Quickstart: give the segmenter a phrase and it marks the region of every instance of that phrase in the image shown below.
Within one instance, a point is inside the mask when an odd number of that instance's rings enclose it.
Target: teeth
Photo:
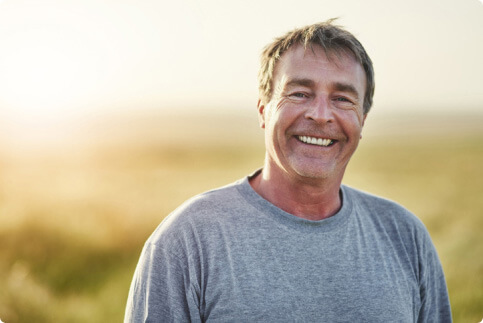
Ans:
[[[331,144],[333,140],[329,139],[325,139],[312,137],[306,136],[298,136],[298,139],[303,142],[305,143],[322,146],[326,146],[325,147]]]

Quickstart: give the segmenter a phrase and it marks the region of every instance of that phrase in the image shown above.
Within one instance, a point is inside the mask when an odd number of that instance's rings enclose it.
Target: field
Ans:
[[[79,132],[82,136],[68,137],[65,143],[31,143],[25,146],[3,145],[0,154],[0,317],[5,323],[23,322],[121,322],[131,278],[144,241],[164,217],[184,200],[197,193],[237,180],[261,166],[263,158],[263,138],[253,119],[191,118],[147,118],[127,122],[115,121],[108,128],[102,121]],[[479,119],[471,118],[467,123],[460,120],[457,127],[446,119],[425,124],[392,120],[392,124],[381,123],[365,136],[347,172],[344,183],[396,200],[418,215],[428,227],[440,256],[447,278],[455,322],[479,322],[483,317],[483,216],[483,130]]]

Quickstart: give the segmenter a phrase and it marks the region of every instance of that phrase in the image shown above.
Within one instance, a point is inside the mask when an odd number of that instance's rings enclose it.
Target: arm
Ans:
[[[188,262],[181,257],[167,250],[148,241],[144,248],[135,272],[129,293],[124,322],[200,322],[199,305],[199,299],[190,279]]]
[[[420,261],[420,286],[421,306],[418,319],[418,322],[452,322],[451,310],[447,288],[442,267],[435,248],[428,235],[427,235],[422,254],[422,258]]]

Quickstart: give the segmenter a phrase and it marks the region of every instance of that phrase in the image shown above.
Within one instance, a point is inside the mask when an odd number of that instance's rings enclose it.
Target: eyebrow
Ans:
[[[338,91],[347,92],[355,96],[357,100],[358,98],[359,100],[359,93],[355,87],[353,85],[345,83],[344,83],[337,82],[333,84],[333,88]]]
[[[338,82],[336,82],[332,84],[332,88],[337,91],[347,92],[353,95],[358,99],[359,99],[359,93],[355,87],[351,84],[344,83]],[[305,78],[296,78],[289,81],[285,84],[285,87],[296,86],[314,87],[316,82],[311,79]]]
[[[289,81],[285,84],[285,87],[292,86],[301,86],[312,87],[316,84],[315,83],[313,80],[305,78],[296,78]]]

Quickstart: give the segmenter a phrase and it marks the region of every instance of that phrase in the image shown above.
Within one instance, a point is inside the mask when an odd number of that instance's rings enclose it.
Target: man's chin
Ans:
[[[302,180],[310,181],[311,180],[317,181],[318,180],[322,181],[325,180],[332,178],[335,174],[335,170],[333,168],[317,166],[313,166],[309,167],[308,165],[304,165],[304,167],[298,167],[294,168],[294,169],[296,173],[300,178]]]

